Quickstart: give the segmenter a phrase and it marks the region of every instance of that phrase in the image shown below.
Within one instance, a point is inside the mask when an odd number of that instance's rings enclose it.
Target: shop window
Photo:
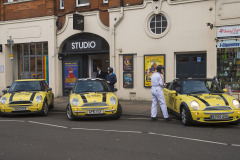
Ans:
[[[35,43],[31,43],[30,46],[30,55],[35,55]]]
[[[48,55],[48,43],[43,43],[43,55]]]
[[[29,44],[24,44],[24,56],[25,56],[29,55]]]
[[[76,6],[79,7],[84,6],[88,6],[89,4],[89,0],[76,0]]]
[[[108,0],[103,0],[103,3],[108,3]]]
[[[179,57],[178,60],[178,62],[189,62],[189,57]]]
[[[163,14],[159,14],[161,15],[155,15],[150,18],[149,23],[149,29],[151,32],[152,33],[158,35],[163,33],[167,29],[168,23],[167,19],[166,18]]]
[[[226,87],[231,88],[232,91],[240,91],[240,48],[218,48],[217,51],[217,74],[219,79],[219,83],[222,89]]]
[[[13,0],[9,0],[6,2],[13,2]]]
[[[42,51],[43,53],[42,48],[42,43],[36,43],[36,51],[37,55],[42,55]]]
[[[64,0],[60,0],[60,9],[64,9]]]

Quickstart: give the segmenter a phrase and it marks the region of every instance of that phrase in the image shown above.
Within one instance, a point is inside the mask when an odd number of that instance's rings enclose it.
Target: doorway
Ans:
[[[207,58],[206,60],[206,55],[205,53],[203,54],[186,54],[176,55],[176,78],[182,79],[186,79],[191,77],[192,78],[206,78],[206,64]]]

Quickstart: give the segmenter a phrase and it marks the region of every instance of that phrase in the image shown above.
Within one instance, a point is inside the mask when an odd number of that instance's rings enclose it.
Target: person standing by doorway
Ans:
[[[156,118],[157,114],[157,105],[159,101],[159,103],[161,108],[162,114],[163,112],[164,120],[165,122],[173,120],[170,118],[169,117],[166,104],[164,95],[163,90],[164,87],[166,87],[166,85],[163,80],[164,67],[162,66],[157,66],[157,72],[154,72],[152,76],[151,77],[151,85],[152,85],[151,89],[152,99],[151,116],[151,121],[155,121],[159,119]]]
[[[103,71],[102,73],[101,66],[97,66],[97,74],[96,78],[100,78],[105,79],[105,73]]]
[[[113,93],[114,89],[114,85],[117,81],[116,75],[113,73],[113,68],[111,67],[108,68],[108,73],[106,77],[107,82],[109,85]]]

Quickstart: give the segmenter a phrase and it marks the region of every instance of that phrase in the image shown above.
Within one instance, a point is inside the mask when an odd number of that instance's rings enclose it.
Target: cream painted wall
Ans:
[[[56,89],[55,81],[57,80],[55,74],[54,76],[57,56],[55,55],[56,51],[56,26],[55,28],[56,17],[52,16],[48,16],[46,17],[42,17],[26,19],[9,21],[0,22],[0,36],[1,34],[0,44],[3,44],[3,51],[0,55],[0,65],[4,65],[4,73],[0,73],[1,78],[0,89],[4,89],[13,82],[12,75],[12,66],[11,62],[9,58],[10,51],[10,47],[6,45],[8,39],[11,35],[15,44],[28,43],[31,41],[36,42],[48,42],[49,70],[49,79],[50,87],[52,87],[54,93]],[[18,68],[17,51],[16,44],[13,48],[14,62],[14,71],[15,79],[18,79]]]
[[[130,99],[130,92],[135,91],[136,93],[137,100],[151,100],[151,90],[148,88],[144,88],[143,73],[144,61],[143,56],[146,54],[166,54],[166,82],[172,81],[175,77],[175,53],[193,53],[201,51],[207,53],[207,77],[211,78],[215,75],[216,69],[215,40],[215,31],[206,26],[206,22],[214,23],[215,19],[215,11],[209,11],[209,8],[215,6],[215,1],[205,1],[175,5],[171,5],[164,1],[162,5],[162,10],[171,18],[171,27],[168,33],[164,37],[157,39],[152,38],[147,35],[144,29],[145,21],[147,17],[153,10],[152,4],[148,2],[145,8],[134,10],[127,10],[133,7],[125,7],[124,12],[124,17],[116,29],[115,40],[115,50],[116,59],[115,63],[117,77],[122,77],[122,60],[118,49],[122,48],[122,54],[128,54],[135,53],[134,59],[137,59],[134,69],[134,89],[123,89],[121,80],[114,86],[119,89],[117,96],[121,99]],[[110,20],[112,20],[116,17],[119,17],[119,12],[110,12]],[[110,26],[112,27],[115,21],[110,21]],[[114,53],[110,52],[112,56]]]

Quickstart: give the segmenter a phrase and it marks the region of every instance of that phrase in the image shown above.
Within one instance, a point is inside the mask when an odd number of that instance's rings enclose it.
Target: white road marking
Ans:
[[[44,123],[37,122],[31,121],[27,121],[30,123],[40,124],[50,126],[62,128],[69,128],[67,127],[57,125],[55,125]]]
[[[91,132],[91,130],[95,131],[93,130],[98,131],[112,132],[116,132],[129,133],[143,133],[139,131],[125,131],[113,130],[109,130],[99,129],[95,129],[81,128],[72,128],[70,129],[79,130],[90,130]]]
[[[12,122],[10,121],[17,122],[24,122],[26,121],[16,120],[0,120],[1,121],[7,121]]]

